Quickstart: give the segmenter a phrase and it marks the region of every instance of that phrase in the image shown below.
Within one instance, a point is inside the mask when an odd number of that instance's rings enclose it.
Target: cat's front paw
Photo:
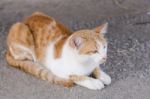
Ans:
[[[106,85],[107,85],[111,84],[111,77],[107,74],[105,72],[101,71],[99,79]]]
[[[103,87],[104,89],[104,85],[99,79],[95,79],[91,78],[83,81],[79,81],[75,83],[81,86],[86,87],[89,89],[96,90],[101,90]]]

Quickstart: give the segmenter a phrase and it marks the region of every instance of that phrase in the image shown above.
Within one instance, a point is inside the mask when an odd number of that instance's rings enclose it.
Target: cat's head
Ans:
[[[72,48],[76,55],[76,58],[81,62],[88,62],[90,61],[95,63],[100,64],[105,62],[107,57],[107,41],[104,37],[104,36],[107,31],[108,23],[104,23],[106,24],[103,24],[93,29],[85,29],[77,31],[70,37],[69,42],[69,46]]]

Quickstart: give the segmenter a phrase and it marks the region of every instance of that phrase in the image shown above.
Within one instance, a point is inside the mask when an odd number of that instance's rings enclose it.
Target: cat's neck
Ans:
[[[69,38],[68,38],[65,43],[63,47],[62,52],[61,58],[63,62],[71,65],[79,65],[92,66],[90,65],[94,66],[92,65],[98,66],[99,64],[91,62],[93,61],[89,59],[88,61],[81,61],[83,62],[79,61],[81,59],[78,59],[82,57],[81,56],[79,57],[75,49],[71,48],[69,44]]]
[[[64,46],[69,36],[61,36],[57,38],[54,42],[55,42],[53,46],[54,46],[54,59],[61,58],[63,49],[64,49]]]
[[[65,42],[62,50],[62,54],[61,59],[62,57],[63,61],[67,61],[76,63],[77,62],[76,58],[76,54],[75,50],[70,47],[69,44],[69,38],[67,38],[66,42]]]

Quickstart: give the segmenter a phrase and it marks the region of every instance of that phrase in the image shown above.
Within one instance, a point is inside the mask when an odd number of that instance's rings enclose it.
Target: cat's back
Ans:
[[[24,25],[25,24],[28,26],[32,33],[35,39],[39,40],[38,41],[40,40],[46,42],[50,42],[48,41],[54,40],[58,38],[60,37],[58,36],[69,36],[71,35],[71,31],[65,26],[51,17],[43,13],[39,12],[37,12],[33,13],[31,16],[27,17],[24,21]],[[45,40],[47,41],[44,41]]]
[[[36,12],[34,13],[30,16],[25,19],[24,22],[30,29],[31,31],[35,33],[40,32],[45,33],[43,34],[48,33],[52,35],[58,35],[56,36],[61,35],[70,35],[71,33],[71,31],[65,26],[51,17],[43,13],[39,12]]]
[[[25,19],[24,22],[30,29],[32,32],[37,32],[43,29],[47,29],[46,30],[51,28],[47,27],[50,26],[50,25],[54,20],[50,17],[44,14],[39,12],[36,12],[34,13],[30,16]]]
[[[26,24],[28,26],[32,33],[34,39],[35,49],[36,47],[35,51],[36,50],[37,57],[41,58],[39,59],[43,58],[45,53],[44,53],[47,48],[49,43],[51,43],[51,42],[56,40],[61,37],[66,37],[67,35],[67,37],[71,35],[71,33],[69,29],[62,24],[58,22],[51,17],[44,14],[40,12],[36,12],[34,13],[30,16],[25,19],[24,24]]]

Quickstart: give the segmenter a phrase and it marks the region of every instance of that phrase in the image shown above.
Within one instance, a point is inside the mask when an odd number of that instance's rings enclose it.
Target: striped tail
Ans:
[[[51,71],[47,69],[43,66],[39,64],[32,61],[26,60],[17,60],[12,57],[9,51],[8,53],[7,51],[6,55],[6,59],[8,63],[9,64],[14,67],[19,68],[24,71],[40,78],[44,80],[46,80],[50,82],[51,83],[62,85],[66,87],[71,87],[73,85],[73,81],[72,80],[68,80],[60,78],[54,75]]]

